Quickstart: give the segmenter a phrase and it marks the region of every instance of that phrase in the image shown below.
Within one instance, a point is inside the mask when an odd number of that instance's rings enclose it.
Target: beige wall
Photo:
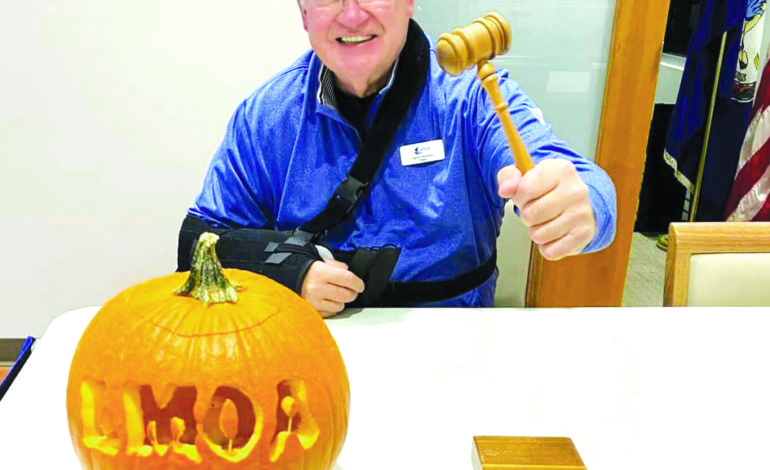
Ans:
[[[289,64],[308,44],[294,0],[265,0],[209,2],[191,0],[77,1],[32,0],[22,1],[0,0],[0,187],[0,239],[2,247],[0,281],[0,338],[42,334],[52,318],[72,308],[101,304],[121,290],[141,280],[175,270],[176,236],[183,215],[197,192],[209,160],[237,103],[279,67]]]

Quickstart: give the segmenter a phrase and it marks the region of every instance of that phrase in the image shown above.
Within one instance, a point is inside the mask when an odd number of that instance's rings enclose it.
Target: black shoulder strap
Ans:
[[[406,116],[411,104],[426,82],[430,59],[429,46],[423,32],[414,20],[410,20],[405,46],[400,56],[392,85],[385,95],[357,157],[345,180],[339,185],[323,210],[312,219],[300,227],[298,231],[313,234],[316,239],[349,214],[361,198],[362,193],[366,190],[380,165],[387,150],[399,126]]]
[[[381,296],[380,301],[380,306],[397,307],[412,306],[416,304],[431,303],[459,296],[484,284],[496,270],[497,253],[496,249],[485,262],[475,268],[452,279],[433,281],[390,281]]]

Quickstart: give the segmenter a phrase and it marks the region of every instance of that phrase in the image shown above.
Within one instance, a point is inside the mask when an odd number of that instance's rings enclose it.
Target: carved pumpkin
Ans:
[[[101,308],[82,335],[71,364],[66,401],[71,438],[83,468],[96,470],[267,469],[331,469],[341,449],[348,428],[349,386],[344,364],[335,342],[318,312],[295,293],[266,277],[240,270],[222,269],[215,254],[216,235],[206,233],[199,239],[190,274],[176,273],[141,283],[120,293]]]

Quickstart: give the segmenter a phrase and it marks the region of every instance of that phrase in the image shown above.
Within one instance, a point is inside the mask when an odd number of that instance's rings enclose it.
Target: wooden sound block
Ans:
[[[474,470],[587,470],[584,465],[571,439],[558,437],[517,437],[495,436],[474,436],[474,451],[472,457]]]

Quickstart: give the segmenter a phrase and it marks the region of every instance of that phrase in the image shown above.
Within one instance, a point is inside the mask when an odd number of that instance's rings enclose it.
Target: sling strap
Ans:
[[[401,307],[432,303],[456,297],[477,288],[485,282],[494,274],[496,267],[497,254],[495,250],[487,260],[477,267],[454,278],[444,280],[422,281],[391,281],[387,278],[381,279],[382,275],[381,264],[390,262],[387,252],[380,251],[372,255],[370,251],[357,250],[352,253],[334,251],[335,257],[349,264],[350,270],[356,272],[356,264],[362,262],[369,263],[370,272],[381,277],[373,279],[382,282],[375,292],[370,291],[370,284],[379,285],[375,283],[367,283],[364,292],[353,302],[347,306],[354,307]],[[392,259],[394,265],[396,260]]]
[[[312,219],[300,227],[299,231],[312,234],[315,241],[323,237],[327,230],[345,218],[355,207],[368,187],[383,159],[399,126],[405,118],[413,101],[424,86],[427,78],[430,60],[430,49],[425,35],[414,20],[410,20],[404,50],[399,57],[399,63],[394,74],[393,81],[374,117],[371,127],[355,160],[344,181],[339,184],[323,210]]]
[[[497,254],[495,249],[489,258],[479,266],[453,279],[434,281],[426,281],[390,282],[383,293],[382,298],[387,299],[390,307],[407,306],[416,303],[429,303],[436,302],[457,296],[477,288],[492,276],[496,269],[496,262]]]

